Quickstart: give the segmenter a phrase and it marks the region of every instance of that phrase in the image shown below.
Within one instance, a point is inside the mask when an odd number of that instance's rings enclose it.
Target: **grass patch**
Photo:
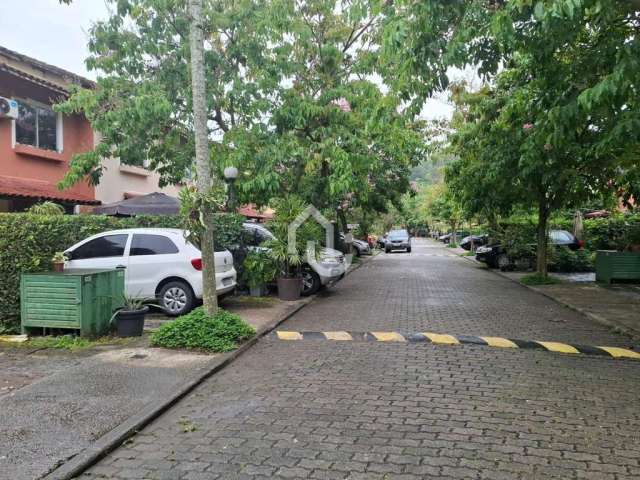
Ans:
[[[523,276],[520,280],[522,284],[531,286],[548,285],[553,285],[563,283],[558,279],[550,276],[546,276],[536,273]]]
[[[464,257],[466,257],[475,256],[475,252],[467,251],[467,252],[459,254],[459,256]]]
[[[109,337],[103,337],[96,339],[91,339],[70,335],[62,336],[51,336],[31,337],[28,341],[20,343],[16,343],[15,346],[20,347],[43,349],[55,349],[75,351],[91,348],[99,345],[112,344],[120,344],[127,340]]]
[[[207,314],[202,306],[171,322],[164,323],[160,328],[151,335],[151,345],[161,347],[175,349],[201,350],[211,352],[224,352],[236,349],[239,343],[249,338],[255,334],[255,329],[244,321],[240,316],[221,309],[213,316]]]
[[[276,303],[276,298],[269,296],[255,297],[247,295],[243,295],[239,296],[236,296],[229,298],[224,305],[231,306],[244,307],[249,308],[253,307],[264,308],[272,306]]]
[[[448,245],[447,243],[447,248],[457,248],[458,246],[458,244],[454,243],[449,243]]]

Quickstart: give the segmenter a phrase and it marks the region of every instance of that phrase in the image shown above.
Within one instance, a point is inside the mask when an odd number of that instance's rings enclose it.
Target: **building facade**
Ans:
[[[99,138],[93,131],[89,122],[81,115],[64,115],[53,111],[52,106],[67,98],[72,84],[87,88],[94,88],[95,84],[89,80],[51,65],[4,48],[0,46],[0,96],[18,107],[10,112],[3,112],[0,104],[0,212],[22,211],[37,203],[47,200],[63,205],[67,212],[89,211],[92,205],[115,202],[138,195],[159,191],[177,197],[178,187],[158,188],[159,175],[144,168],[124,165],[117,159],[110,158],[103,161],[103,176],[99,185],[94,187],[87,182],[81,182],[61,191],[56,187],[68,170],[69,163],[75,154],[91,150]]]

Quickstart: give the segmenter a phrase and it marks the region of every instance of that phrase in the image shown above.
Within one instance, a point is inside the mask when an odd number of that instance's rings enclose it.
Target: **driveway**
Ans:
[[[282,341],[275,334],[264,338],[231,366],[206,381],[190,395],[86,473],[85,478],[216,479],[314,478],[319,479],[467,479],[628,479],[640,477],[640,362],[599,357],[470,345],[438,345],[426,343],[308,340]],[[540,295],[461,259],[436,243],[416,239],[412,254],[381,254],[287,321],[279,330],[298,331],[370,331],[431,332],[632,347],[627,340]]]

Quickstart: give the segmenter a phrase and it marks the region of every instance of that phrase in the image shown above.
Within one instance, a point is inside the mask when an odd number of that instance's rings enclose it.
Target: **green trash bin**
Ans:
[[[110,328],[109,322],[114,312],[123,306],[124,286],[125,273],[123,269],[110,270],[74,269],[61,272],[30,273],[21,275],[21,324],[23,333],[28,333],[31,328],[47,328],[79,330],[80,335],[84,337],[95,337],[107,334]]]

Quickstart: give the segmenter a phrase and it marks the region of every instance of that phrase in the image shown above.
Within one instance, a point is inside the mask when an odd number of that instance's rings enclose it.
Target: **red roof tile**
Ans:
[[[97,205],[101,203],[88,195],[73,193],[67,190],[59,190],[56,185],[42,180],[30,179],[0,175],[0,196],[31,198],[37,198],[45,200],[61,201],[79,204]]]

